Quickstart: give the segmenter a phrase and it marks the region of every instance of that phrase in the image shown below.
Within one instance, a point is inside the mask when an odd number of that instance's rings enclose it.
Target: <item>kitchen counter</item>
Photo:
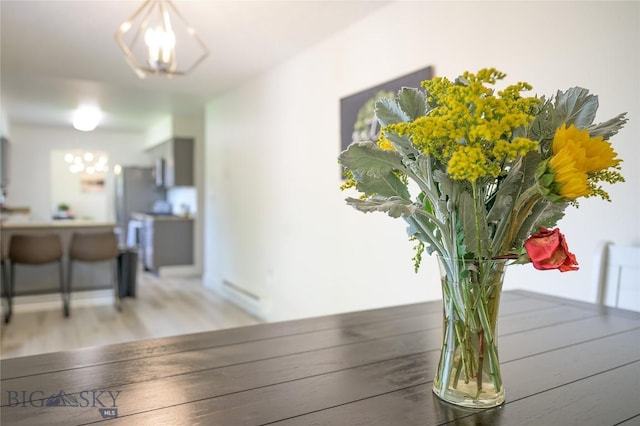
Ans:
[[[1,253],[8,253],[9,241],[13,234],[48,234],[55,233],[60,236],[64,255],[63,267],[66,278],[67,255],[71,239],[74,232],[96,232],[113,231],[116,223],[104,221],[78,220],[59,220],[55,221],[6,221],[0,225],[0,247]],[[31,294],[59,292],[58,276],[55,262],[47,265],[17,265],[16,269],[15,296]],[[93,263],[79,263],[73,267],[73,285],[72,290],[89,290],[107,288],[111,287],[109,267],[107,262]]]
[[[155,214],[135,212],[132,215],[132,219],[137,220],[157,220],[162,221],[189,220],[193,220],[193,218],[189,217],[174,215]]]
[[[46,229],[54,229],[73,228],[77,229],[84,228],[114,228],[116,223],[110,222],[83,220],[68,220],[36,221],[6,221],[0,223],[0,229],[9,231],[10,230],[14,230],[23,229],[27,230]]]

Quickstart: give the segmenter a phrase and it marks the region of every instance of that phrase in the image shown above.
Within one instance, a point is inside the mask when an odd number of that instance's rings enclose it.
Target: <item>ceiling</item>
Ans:
[[[117,27],[142,5],[142,0],[88,0],[62,1],[0,0],[0,7],[0,98],[3,110],[11,124],[21,124],[70,127],[74,110],[82,103],[97,103],[105,114],[99,129],[118,131],[142,131],[167,114],[187,115],[200,112],[207,100],[237,86],[362,18],[387,3],[382,1],[309,1],[305,0],[285,1],[261,0],[257,1],[175,0],[174,4],[183,16],[195,29],[210,51],[209,56],[188,75],[170,78],[155,76],[140,80],[127,63],[114,38]]]

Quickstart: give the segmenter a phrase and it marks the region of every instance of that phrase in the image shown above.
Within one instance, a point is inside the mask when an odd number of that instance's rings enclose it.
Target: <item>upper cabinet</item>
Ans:
[[[194,186],[194,138],[176,137],[153,147],[148,150],[155,162],[155,170],[154,174],[157,186],[167,188],[179,186]]]

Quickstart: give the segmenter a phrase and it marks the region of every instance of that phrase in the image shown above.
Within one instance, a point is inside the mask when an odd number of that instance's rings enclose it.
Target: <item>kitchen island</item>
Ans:
[[[115,226],[113,222],[82,220],[55,220],[46,222],[32,221],[8,221],[0,223],[0,250],[3,255],[8,253],[9,243],[11,236],[17,234],[49,234],[54,233],[60,235],[64,256],[63,263],[64,273],[66,278],[66,259],[73,232],[98,232],[113,231]],[[44,265],[16,265],[15,296],[44,293],[59,293],[58,275],[55,263]],[[73,267],[73,284],[72,291],[111,288],[110,274],[108,264],[104,263],[89,264],[79,263]]]

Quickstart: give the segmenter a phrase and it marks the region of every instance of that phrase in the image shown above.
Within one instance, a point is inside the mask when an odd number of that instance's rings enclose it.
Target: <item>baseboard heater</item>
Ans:
[[[249,312],[261,319],[264,319],[264,315],[262,303],[260,296],[227,280],[222,280],[223,287],[223,291],[227,298]]]
[[[241,294],[252,299],[257,302],[259,302],[261,298],[257,295],[241,287],[226,280],[223,280],[223,285],[229,289],[233,291]]]

